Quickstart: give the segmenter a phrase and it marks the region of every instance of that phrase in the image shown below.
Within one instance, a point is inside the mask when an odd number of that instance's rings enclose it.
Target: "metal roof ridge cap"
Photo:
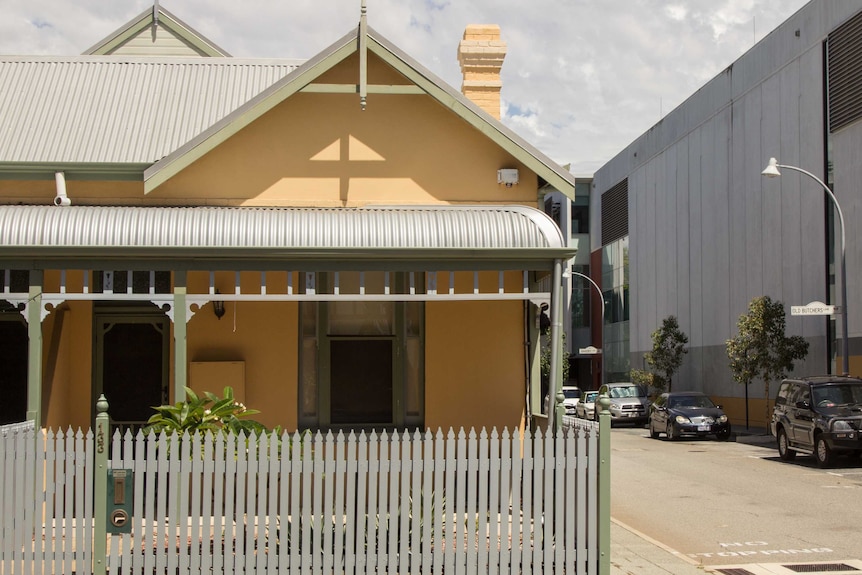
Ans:
[[[0,58],[0,63],[6,62],[13,63],[25,63],[29,62],[42,64],[47,63],[103,63],[120,65],[133,63],[162,64],[176,64],[205,66],[258,65],[293,65],[300,66],[309,61],[308,59],[296,58],[262,57],[217,57],[207,58],[187,56],[124,55],[92,55],[88,54],[74,55],[51,55],[29,54],[18,55],[2,54]]]

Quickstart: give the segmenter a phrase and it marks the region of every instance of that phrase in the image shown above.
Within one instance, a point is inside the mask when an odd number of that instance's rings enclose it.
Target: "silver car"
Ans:
[[[646,389],[644,387],[631,382],[616,382],[602,385],[599,390],[599,395],[607,395],[611,401],[610,406],[611,424],[620,423],[631,423],[635,425],[643,425],[647,422],[649,402]]]

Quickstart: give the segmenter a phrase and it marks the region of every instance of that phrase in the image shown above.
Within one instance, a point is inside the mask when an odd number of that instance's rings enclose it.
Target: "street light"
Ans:
[[[562,387],[558,387],[554,396],[554,419],[557,430],[562,423],[564,394],[563,395]],[[569,270],[562,275],[572,274],[584,278],[590,282],[594,288],[598,291],[599,299],[602,303],[601,311],[602,313],[602,337],[604,332],[604,302],[603,295],[599,287],[588,275]],[[604,378],[604,351],[602,348],[602,381]]]
[[[579,272],[571,271],[571,274],[576,275],[585,279],[588,280],[597,291],[601,305],[601,310],[602,322],[601,326],[602,342],[600,341],[602,358],[602,381],[599,383],[603,383],[605,374],[603,357],[604,359],[603,333],[604,335],[604,320],[605,310],[603,293],[598,285],[588,276]]]
[[[772,178],[782,175],[778,168],[782,168],[799,172],[806,175],[818,183],[828,195],[837,210],[841,230],[840,245],[841,284],[842,344],[843,374],[849,374],[848,320],[848,308],[845,253],[845,227],[843,213],[837,199],[830,188],[819,178],[813,174],[801,168],[789,165],[781,164],[780,165],[774,157],[769,160],[767,167],[762,171],[762,175]]]

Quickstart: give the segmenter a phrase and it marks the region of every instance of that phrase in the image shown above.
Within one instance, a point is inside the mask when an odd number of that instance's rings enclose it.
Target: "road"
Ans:
[[[823,470],[816,467],[812,458],[799,455],[793,463],[781,462],[772,442],[720,442],[710,439],[693,438],[674,441],[650,439],[646,429],[619,427],[612,430],[611,514],[614,520],[681,554],[691,562],[711,566],[775,563],[826,563],[850,561],[857,566],[862,558],[862,458],[838,458],[835,468]]]

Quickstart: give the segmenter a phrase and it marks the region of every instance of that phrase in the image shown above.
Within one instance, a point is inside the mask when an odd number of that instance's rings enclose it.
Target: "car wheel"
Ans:
[[[782,460],[789,461],[794,459],[797,452],[789,448],[789,443],[787,437],[786,432],[783,428],[779,428],[777,435],[777,440],[779,456]]]
[[[829,467],[832,463],[834,459],[834,453],[824,438],[820,434],[815,441],[815,448],[814,453],[818,466],[822,468]]]
[[[716,439],[720,441],[725,441],[729,439],[731,435],[730,429],[725,429],[716,434]]]
[[[654,429],[652,419],[650,419],[649,422],[649,434],[652,439],[658,439],[660,434],[661,433]]]
[[[672,422],[669,421],[667,424],[666,433],[668,439],[671,440],[676,440],[678,437]]]

